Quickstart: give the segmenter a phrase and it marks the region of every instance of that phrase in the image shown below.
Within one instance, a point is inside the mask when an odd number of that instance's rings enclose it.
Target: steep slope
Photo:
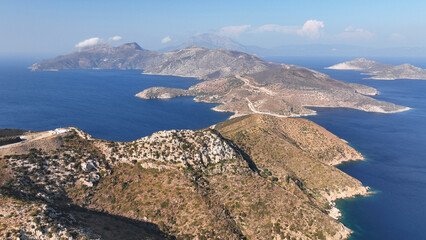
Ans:
[[[367,192],[361,183],[329,165],[350,159],[360,159],[361,155],[324,129],[307,120],[299,119],[282,119],[269,116],[255,115],[226,121],[216,126],[230,141],[215,130],[209,129],[198,130],[164,131],[130,142],[115,142],[97,139],[75,128],[68,132],[56,135],[64,143],[53,150],[44,144],[38,145],[39,150],[31,149],[27,153],[16,155],[1,155],[1,201],[16,204],[1,204],[0,211],[6,213],[15,212],[13,216],[0,218],[1,223],[8,225],[0,231],[3,236],[46,239],[64,237],[84,237],[90,239],[162,239],[166,238],[191,239],[239,239],[243,238],[256,239],[290,238],[307,239],[345,239],[351,231],[327,214],[333,209],[330,204],[336,197],[346,197]],[[16,218],[34,223],[27,224],[10,221]]]
[[[318,204],[327,204],[338,198],[349,197],[359,194],[366,194],[367,190],[360,182],[337,169],[331,166],[347,161],[364,159],[362,155],[349,146],[345,142],[321,127],[308,120],[291,118],[279,118],[267,115],[260,115],[256,114],[237,118],[217,124],[215,128],[225,137],[230,139],[248,153],[257,166],[264,174],[275,177],[275,181],[283,184],[288,183],[290,178],[299,182],[301,189],[308,192]],[[257,142],[256,139],[263,139]]]

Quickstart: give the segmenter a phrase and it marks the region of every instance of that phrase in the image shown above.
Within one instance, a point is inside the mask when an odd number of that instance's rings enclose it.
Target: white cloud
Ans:
[[[400,41],[405,39],[405,36],[402,35],[398,33],[392,33],[389,37],[390,40],[393,41]]]
[[[165,44],[170,42],[171,41],[173,40],[169,37],[171,36],[167,36],[165,37],[161,40],[161,43]]]
[[[322,21],[314,20],[309,20],[305,22],[303,26],[290,26],[286,25],[270,24],[263,25],[259,27],[252,31],[252,33],[274,32],[286,34],[295,34],[306,37],[314,39],[315,38],[319,38],[321,35],[321,29],[324,28],[324,24]]]
[[[82,48],[92,46],[100,43],[101,41],[102,43],[102,39],[101,39],[97,37],[92,37],[94,38],[87,39],[83,41],[82,41],[75,45],[76,48]]]
[[[219,30],[218,34],[224,36],[232,37],[236,37],[243,33],[244,32],[252,26],[250,25],[241,25],[237,26],[229,26],[223,27]]]
[[[307,20],[301,29],[297,30],[297,34],[303,36],[307,36],[308,38],[315,39],[320,37],[321,35],[321,29],[324,28],[324,24],[322,21],[314,20]]]
[[[345,28],[344,32],[341,33],[337,35],[337,39],[344,40],[370,40],[374,38],[375,36],[374,34],[364,29],[360,28],[355,28],[351,26],[350,26],[346,28]]]
[[[271,32],[286,33],[286,34],[291,33],[295,33],[298,29],[298,27],[296,26],[286,26],[275,24],[267,24],[259,27],[254,30],[253,33]]]
[[[111,37],[107,40],[112,41],[118,41],[122,40],[122,37],[117,35],[112,37]]]

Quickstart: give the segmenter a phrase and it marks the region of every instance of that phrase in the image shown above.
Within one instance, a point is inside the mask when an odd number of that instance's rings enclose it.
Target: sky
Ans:
[[[179,1],[173,0],[138,1],[78,0],[69,1],[57,0],[52,1],[42,0],[0,0],[0,54],[54,55],[67,53],[85,46],[101,43],[116,45],[128,42],[136,42],[144,48],[154,50],[178,44],[194,35],[204,33],[213,33],[228,37],[246,45],[254,45],[267,48],[285,45],[302,44],[342,44],[373,47],[426,47],[426,0],[408,0],[402,1],[386,0],[282,0],[278,1],[268,0],[261,1],[241,0],[183,0]]]

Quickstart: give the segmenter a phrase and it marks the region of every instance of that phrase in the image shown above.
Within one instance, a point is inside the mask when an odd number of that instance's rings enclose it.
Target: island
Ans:
[[[336,164],[353,160],[364,160],[363,156],[344,141],[311,121],[299,118],[283,118],[262,114],[252,114],[227,120],[205,129],[161,131],[131,142],[115,142],[95,138],[79,129],[72,127],[43,132],[22,133],[27,141],[1,146],[0,151],[0,210],[3,224],[0,233],[7,238],[36,239],[268,239],[347,239],[352,231],[336,220],[340,214],[333,202],[337,199],[369,194],[369,189],[359,181],[336,168]]]
[[[372,60],[368,60],[364,58],[358,58],[353,60],[337,64],[326,68],[326,69],[345,70],[352,70],[366,72],[361,74],[369,75],[373,76],[367,79],[385,80],[408,79],[413,79],[426,80],[426,69],[424,69],[408,64],[397,65],[397,66],[389,64],[383,64]]]
[[[141,48],[137,43],[128,43],[117,47],[102,44],[80,50],[70,54],[38,62],[30,67],[33,71],[46,70],[81,69],[139,69],[145,74],[168,75],[199,78],[200,82],[189,89],[151,88],[136,94],[137,97],[148,99],[161,99],[182,96],[194,96],[196,101],[220,104],[212,110],[233,112],[235,116],[256,113],[261,113],[276,116],[287,117],[304,116],[316,113],[307,107],[340,107],[351,108],[369,112],[392,113],[409,110],[410,108],[387,102],[377,100],[371,97],[379,93],[376,89],[363,85],[334,80],[327,75],[310,69],[294,65],[264,61],[254,55],[236,51],[221,49],[210,49],[194,46],[189,47],[164,53],[159,53]]]

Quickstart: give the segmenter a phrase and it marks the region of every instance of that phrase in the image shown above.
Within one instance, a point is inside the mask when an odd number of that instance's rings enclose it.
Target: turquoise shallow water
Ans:
[[[335,79],[368,85],[377,88],[381,93],[376,99],[388,101],[413,108],[413,110],[395,114],[385,114],[369,113],[347,109],[316,108],[318,115],[306,117],[319,124],[338,136],[346,140],[366,157],[366,161],[342,164],[339,168],[374,189],[377,193],[370,196],[338,201],[337,205],[342,211],[343,217],[342,222],[354,231],[351,239],[399,239],[426,239],[426,92],[426,81],[418,80],[399,80],[391,81],[363,80],[359,72],[350,71],[324,70],[323,68],[351,58],[274,58],[275,61],[297,64],[312,68],[330,75]],[[413,58],[399,59],[382,58],[377,61],[396,64],[409,63],[426,68],[426,59]]]
[[[377,98],[413,108],[413,110],[395,114],[376,114],[347,109],[320,108],[317,115],[308,118],[323,126],[340,137],[346,140],[366,157],[367,161],[347,163],[338,167],[360,180],[366,185],[372,187],[377,193],[371,196],[339,201],[337,203],[343,214],[342,222],[354,230],[353,239],[426,239],[425,227],[426,223],[426,81],[405,80],[389,81],[363,80],[359,72],[347,71],[325,70],[323,68],[351,58],[271,58],[270,60],[296,64],[312,68],[330,75],[335,79],[364,84],[377,88],[381,93]],[[196,79],[165,76],[140,75],[140,71],[84,71],[30,72],[26,67],[34,62],[27,59],[0,59],[0,128],[20,128],[36,130],[45,130],[67,126],[76,126],[99,138],[122,141],[134,140],[159,130],[191,128],[202,128],[227,119],[231,114],[211,111],[212,104],[196,103],[189,97],[167,100],[143,100],[132,96],[147,87],[158,86],[186,88],[196,83]],[[426,68],[426,59],[394,59],[387,58],[376,60],[397,64],[406,62]]]

